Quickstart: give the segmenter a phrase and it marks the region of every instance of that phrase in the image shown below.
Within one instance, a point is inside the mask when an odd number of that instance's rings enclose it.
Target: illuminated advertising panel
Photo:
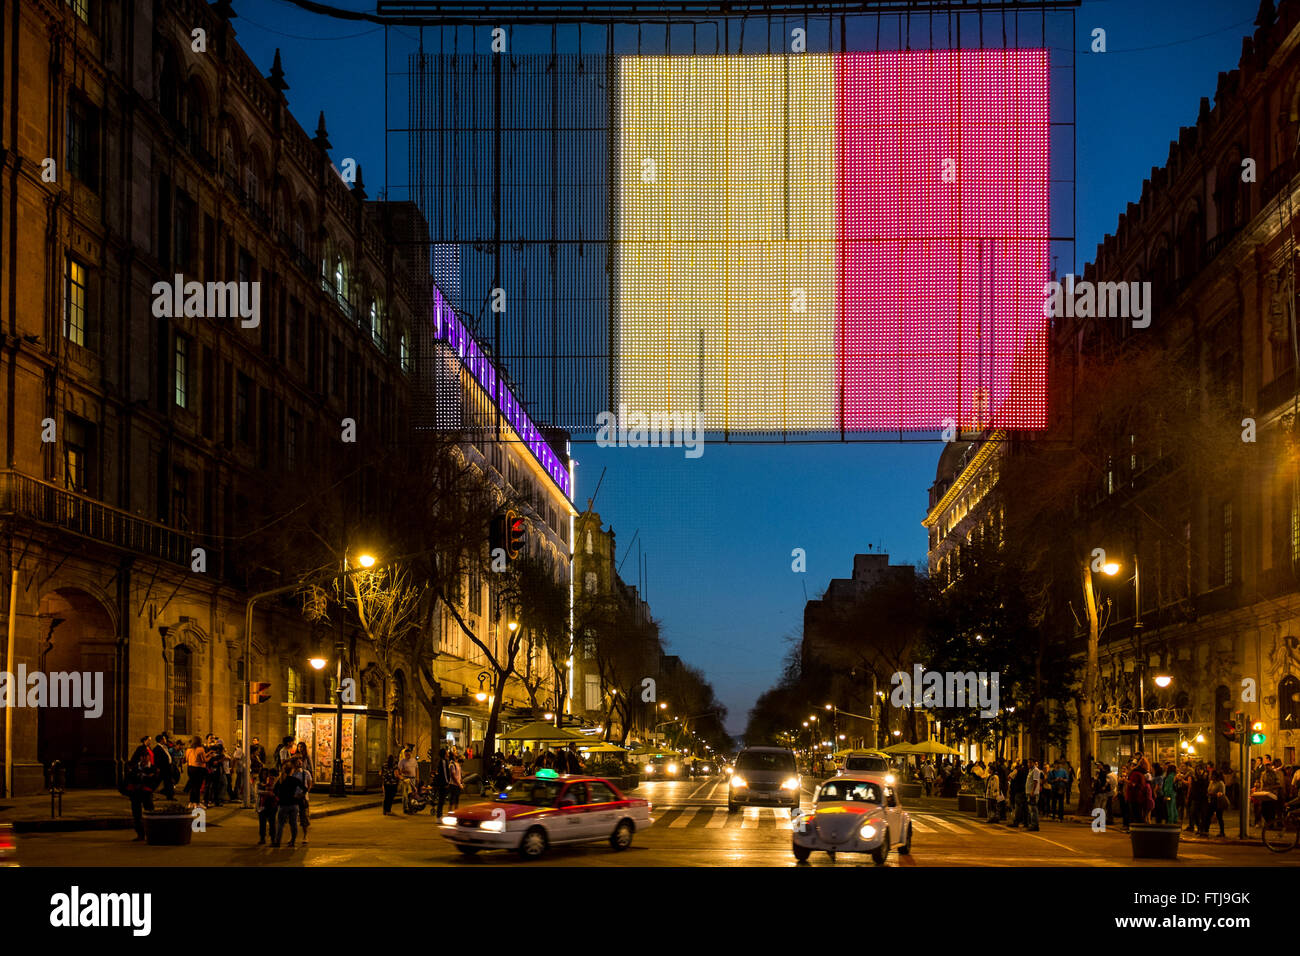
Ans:
[[[618,272],[614,343],[616,403],[645,414],[700,412],[706,428],[737,431],[930,430],[946,426],[1037,428],[1046,426],[1046,330],[1042,289],[1048,277],[1048,55],[1042,50],[950,51],[826,55],[630,57],[620,59],[618,94]]]

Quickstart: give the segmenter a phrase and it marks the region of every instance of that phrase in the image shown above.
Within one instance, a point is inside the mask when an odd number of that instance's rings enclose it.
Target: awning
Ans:
[[[566,728],[559,728],[548,722],[542,721],[533,721],[514,730],[496,735],[498,740],[553,742],[576,743],[588,740],[584,735]]]

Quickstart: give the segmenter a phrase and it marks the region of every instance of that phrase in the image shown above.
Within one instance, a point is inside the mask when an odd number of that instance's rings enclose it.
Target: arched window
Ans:
[[[340,255],[335,258],[334,269],[334,285],[337,298],[342,302],[350,302],[351,294],[351,276],[347,261]]]
[[[164,118],[174,124],[178,124],[180,120],[179,103],[179,72],[174,51],[168,46],[163,49],[161,66],[158,79],[158,98],[159,108]]]
[[[192,653],[186,645],[179,645],[173,650],[172,667],[173,704],[171,719],[171,733],[182,736],[190,733],[188,710],[191,693],[191,665]]]
[[[387,316],[382,299],[372,301],[370,309],[370,329],[372,338],[382,353],[387,351],[388,329]]]
[[[206,137],[206,99],[201,84],[196,80],[191,82],[187,90],[185,107],[186,111],[186,127],[191,147],[206,150],[207,146]]]
[[[1295,730],[1300,729],[1300,679],[1293,675],[1288,674],[1279,682],[1278,697],[1279,729],[1284,730]]]
[[[404,329],[400,334],[399,339],[399,358],[401,370],[408,373],[411,369],[411,365],[408,338]]]

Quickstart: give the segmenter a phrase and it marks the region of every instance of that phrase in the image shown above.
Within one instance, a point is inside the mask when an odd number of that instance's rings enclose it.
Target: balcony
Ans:
[[[1287,160],[1271,170],[1265,180],[1261,203],[1261,207],[1265,205],[1289,183],[1295,174],[1295,165],[1291,160]]]
[[[27,519],[132,553],[166,561],[189,568],[192,548],[198,546],[197,537],[109,506],[94,499],[12,470],[0,471],[0,515]],[[215,574],[220,567],[219,556],[208,552],[208,568]]]
[[[1202,267],[1207,266],[1236,236],[1242,227],[1238,225],[1220,233],[1206,243],[1204,249],[1202,259]]]

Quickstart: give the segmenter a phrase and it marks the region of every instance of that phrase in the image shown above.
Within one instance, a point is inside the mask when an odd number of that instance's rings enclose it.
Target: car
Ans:
[[[827,780],[817,788],[812,807],[792,817],[793,854],[798,861],[805,862],[814,850],[826,851],[834,861],[836,853],[870,853],[876,865],[883,864],[893,848],[903,855],[911,854],[912,838],[912,821],[909,813],[901,806],[891,775],[882,773],[847,773]]]
[[[692,760],[690,768],[690,775],[695,778],[706,777],[711,777],[718,773],[719,769],[717,763],[711,759],[703,758]]]
[[[896,777],[896,772],[892,758],[887,754],[878,750],[865,749],[847,751],[840,755],[842,765],[838,771],[840,775],[859,772],[888,774]],[[894,781],[890,780],[891,786]]]
[[[786,748],[756,746],[745,748],[738,756],[728,782],[728,810],[734,814],[741,806],[775,806],[796,809],[800,806],[801,784],[793,751]]]
[[[17,849],[12,824],[8,823],[0,823],[0,867],[17,867]]]
[[[665,752],[652,754],[646,759],[643,769],[643,775],[646,780],[664,779],[669,780],[685,780],[689,772],[689,762],[676,753]]]
[[[634,833],[652,825],[651,806],[647,800],[627,798],[610,780],[582,775],[563,775],[544,769],[512,783],[493,803],[481,804],[454,811],[440,819],[440,833],[462,853],[470,857],[485,849],[513,850],[526,860],[541,856],[550,846],[606,841],[618,852],[631,846]]]

